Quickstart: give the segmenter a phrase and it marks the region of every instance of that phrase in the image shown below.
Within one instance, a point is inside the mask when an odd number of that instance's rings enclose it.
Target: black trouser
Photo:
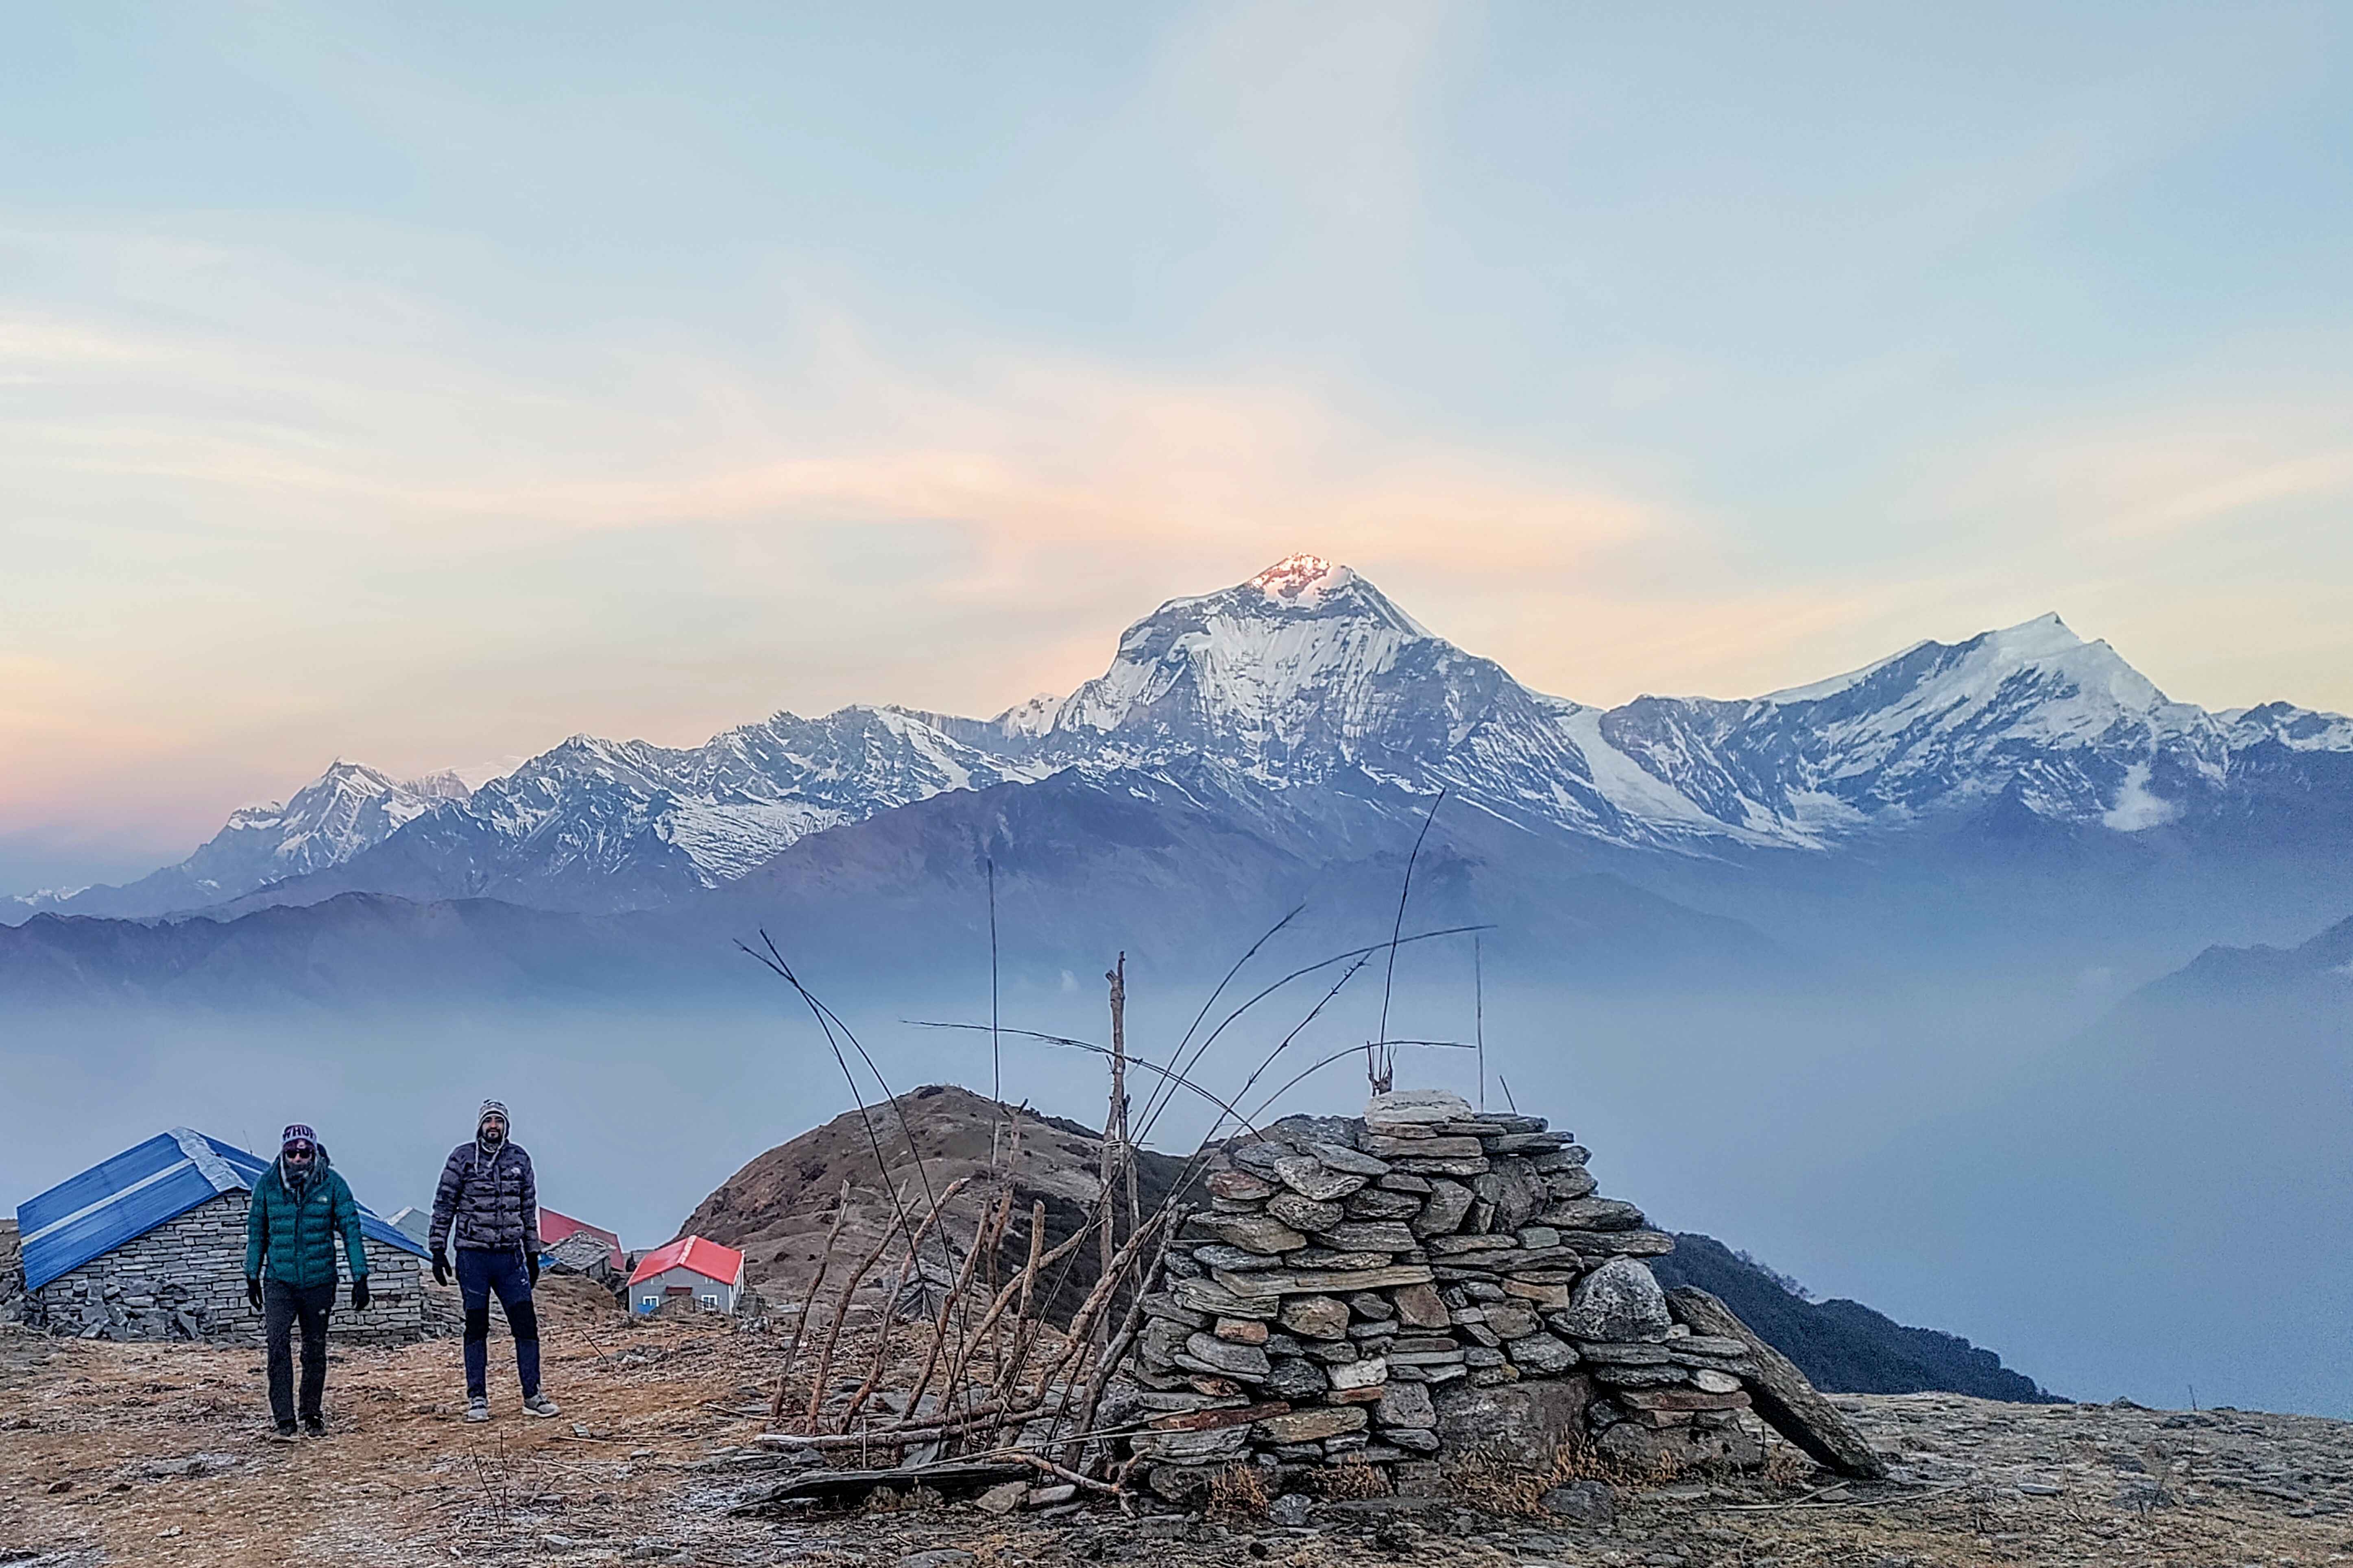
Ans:
[[[321,1420],[327,1359],[327,1321],[337,1287],[332,1283],[300,1289],[272,1278],[264,1283],[264,1305],[269,1393],[272,1415],[280,1427],[292,1425],[296,1413],[290,1337],[298,1320],[301,1334],[301,1415],[306,1421]]]

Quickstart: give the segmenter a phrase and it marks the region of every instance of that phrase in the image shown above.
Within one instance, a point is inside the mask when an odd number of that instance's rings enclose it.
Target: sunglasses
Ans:
[[[308,1160],[312,1156],[313,1149],[311,1145],[301,1143],[287,1145],[282,1152],[285,1157],[296,1160]]]

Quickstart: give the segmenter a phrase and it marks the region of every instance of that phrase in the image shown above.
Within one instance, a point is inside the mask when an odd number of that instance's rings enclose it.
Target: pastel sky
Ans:
[[[2187,700],[2353,705],[2353,10],[2327,5],[108,5],[16,7],[0,56],[0,891],[132,875],[185,852],[238,803],[282,796],[340,753],[403,773],[523,756],[577,731],[684,743],[766,713],[873,700],[983,714],[1100,671],[1120,627],[1167,596],[1220,587],[1298,548],[1354,563],[1431,627],[1560,695],[1749,694],[2055,609]]]

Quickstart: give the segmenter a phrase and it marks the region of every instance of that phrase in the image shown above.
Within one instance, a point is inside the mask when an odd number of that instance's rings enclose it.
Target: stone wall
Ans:
[[[1573,1441],[1622,1460],[1755,1464],[1762,1453],[1742,1379],[1756,1373],[1743,1342],[1698,1335],[1676,1321],[1643,1259],[1672,1249],[1634,1205],[1598,1196],[1587,1151],[1535,1117],[1475,1114],[1460,1097],[1433,1090],[1375,1096],[1365,1119],[1291,1118],[1224,1151],[1208,1177],[1209,1207],[1194,1215],[1166,1254],[1165,1288],[1145,1297],[1125,1420],[1149,1427],[1130,1441],[1155,1489],[1174,1498],[1201,1487],[1213,1468],[1243,1461],[1270,1468],[1279,1490],[1298,1468],[1345,1462],[1380,1466],[1400,1491],[1434,1485],[1442,1461],[1492,1446],[1540,1464],[1549,1447]]]
[[[57,1332],[114,1340],[258,1339],[263,1325],[246,1300],[243,1274],[248,1194],[241,1191],[219,1195],[33,1291],[32,1321]],[[366,1246],[372,1300],[366,1313],[350,1310],[347,1280],[340,1287],[330,1331],[360,1342],[408,1342],[446,1329],[455,1310],[428,1301],[423,1276],[424,1259],[370,1239]]]

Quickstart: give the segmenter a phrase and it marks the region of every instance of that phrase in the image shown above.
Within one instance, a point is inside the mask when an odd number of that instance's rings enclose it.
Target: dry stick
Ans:
[[[1378,1031],[1378,1044],[1383,1049],[1379,1071],[1372,1072],[1372,1045],[1366,1046],[1368,1070],[1375,1092],[1386,1092],[1393,1086],[1394,1055],[1386,1049],[1388,1043],[1387,1026],[1397,951],[1397,939],[1401,933],[1415,862],[1439,808],[1447,795],[1446,787],[1441,786],[1429,811],[1410,853],[1401,883],[1400,895],[1389,949]]]
[[[772,1404],[769,1419],[772,1426],[781,1420],[790,1378],[807,1323],[817,1308],[818,1296],[834,1256],[836,1246],[847,1212],[850,1184],[846,1177],[840,1184],[834,1218],[828,1231],[824,1250],[786,1349],[777,1392]]]
[[[919,1426],[889,1428],[881,1431],[807,1436],[793,1434],[762,1434],[755,1439],[761,1446],[797,1451],[865,1450],[870,1448],[900,1449],[959,1435],[981,1426],[1025,1418],[1037,1413],[1042,1401],[1012,1407],[994,1401],[976,1406],[964,1415]]]
[[[805,986],[785,961],[764,928],[759,931],[773,963],[772,967],[786,980],[816,1015],[837,1055],[839,1047],[833,1040],[836,1030],[850,1043],[899,1118],[901,1131],[907,1134],[910,1152],[927,1199],[935,1200],[920,1152],[916,1150],[897,1094],[844,1018]]]
[[[767,951],[765,954],[738,941],[736,947],[786,981],[815,1015],[832,1054],[849,1088],[878,1167],[878,1173],[884,1190],[892,1194],[902,1227],[911,1223],[891,1178],[889,1164],[863,1096],[835,1037],[826,1007],[801,984],[776,950],[773,941],[764,930],[759,933]],[[923,1174],[923,1167],[909,1131],[910,1153],[914,1157],[919,1176]],[[902,1131],[907,1131],[903,1112],[900,1117]],[[923,1184],[928,1195],[929,1186],[927,1175]],[[877,1080],[888,1091],[878,1072]]]
[[[1369,961],[1369,953],[1360,956],[1306,1016],[1261,1060],[1237,1092],[1237,1101],[1246,1096],[1261,1076],[1284,1054],[1299,1034],[1311,1023]],[[1211,1155],[1213,1142],[1222,1128],[1222,1120],[1213,1123],[1171,1187],[1172,1197],[1187,1190],[1199,1165]],[[1357,1047],[1350,1047],[1319,1060],[1265,1098],[1251,1115],[1262,1116],[1281,1097],[1315,1071],[1355,1054]],[[1443,1042],[1400,1042],[1397,1044],[1447,1044]]]
[[[1021,1290],[1025,1279],[1030,1276],[1026,1268],[1023,1277],[1008,1282],[993,1300],[983,1321],[983,1330],[999,1320],[1005,1309]],[[1036,1267],[1046,1267],[1076,1248],[1086,1234],[1083,1229],[1041,1258]],[[960,1384],[965,1363],[961,1357],[952,1363],[946,1375],[946,1386],[953,1388]]]
[[[955,1307],[955,1297],[967,1287],[980,1253],[977,1233],[975,1246],[967,1255],[957,1277],[943,1299],[921,1373],[909,1396],[908,1407],[898,1425],[902,1427],[913,1419],[922,1396],[926,1390],[946,1344],[948,1321]],[[987,1220],[985,1215],[981,1225],[976,1232],[987,1229]],[[1010,1203],[1009,1187],[1002,1202]]]
[[[1003,1107],[1001,1077],[999,948],[993,857],[986,858],[990,965],[991,1123],[990,1169],[995,1172],[998,1165],[1001,1122]],[[993,1246],[987,1260],[987,1289],[993,1292],[997,1287],[998,1258]],[[1001,1342],[992,1339],[991,1348],[992,1364],[1002,1357]]]
[[[1141,1060],[1135,1065],[1150,1067],[1178,1087],[1195,1088],[1187,1075],[1221,1035],[1246,1014],[1293,982],[1329,967],[1367,954],[1379,953],[1391,944],[1377,943],[1335,954],[1289,973],[1268,984],[1229,1014],[1195,1051],[1190,1060],[1180,1068],[1166,1069]],[[1407,944],[1491,929],[1493,924],[1475,924],[1421,931],[1411,937],[1395,939],[1398,943]],[[1169,1102],[1164,1101],[1158,1110],[1149,1114],[1139,1136],[1149,1140],[1159,1114],[1165,1112]]]
[[[1349,1047],[1318,1060],[1303,1069],[1270,1095],[1260,1105],[1256,1114],[1262,1115],[1272,1103],[1315,1072],[1336,1062],[1356,1054],[1360,1047]],[[1420,1040],[1400,1040],[1390,1043],[1398,1045],[1425,1046],[1445,1048],[1472,1049],[1468,1044],[1461,1042]]]
[[[1251,1072],[1235,1096],[1238,1102],[1247,1096],[1258,1081],[1288,1049],[1301,1033],[1311,1025],[1369,962],[1372,954],[1366,953],[1358,957],[1297,1025],[1289,1030]],[[1220,1124],[1213,1122],[1208,1134],[1201,1142],[1205,1148],[1220,1129]]]
[[[1118,1112],[1119,1132],[1126,1184],[1129,1234],[1133,1235],[1141,1222],[1138,1167],[1131,1126],[1129,1098],[1124,1089],[1124,1060],[1119,1077]],[[1122,952],[1120,961],[1122,1012],[1118,1023],[1119,1044],[1124,1047],[1124,955]]]
[[[925,1163],[895,1093],[849,1024],[805,986],[786,962],[765,929],[759,931],[767,952],[765,956],[738,941],[737,946],[786,980],[814,1013],[857,1102],[884,1187],[892,1191],[901,1229],[912,1229],[912,1221],[890,1178],[889,1165],[858,1087],[835,1037],[836,1026],[849,1042],[886,1095],[907,1142],[908,1152],[927,1198],[935,1211],[939,1202],[932,1188]],[[945,1226],[940,1232],[944,1257],[952,1268],[955,1266],[955,1246]]]
[[[990,991],[992,1134],[991,1150],[991,1167],[996,1166],[998,1152],[998,1112],[1002,1110],[1001,1059],[998,1034],[999,1010],[999,952],[993,858],[986,859],[990,948]]]
[[[1308,907],[1303,902],[1293,908],[1254,942],[1229,969],[1208,996],[1171,1054],[1166,1066],[1176,1067],[1196,1034],[1220,995],[1261,949]],[[1174,1094],[1173,1087],[1166,1079],[1155,1083],[1147,1095],[1145,1111],[1147,1128],[1165,1094]]]
[[[1003,1193],[988,1231],[987,1245],[987,1279],[982,1294],[993,1302],[1001,1289],[1008,1292],[1014,1289],[1013,1282],[998,1283],[997,1272],[1006,1234],[1009,1227],[1012,1205],[1018,1194],[1008,1172],[1003,1181]],[[992,1387],[1002,1354],[1002,1320],[985,1313],[981,1325],[972,1331],[975,1336],[964,1350],[967,1363],[976,1359],[981,1350],[977,1336],[985,1332],[988,1337]]]
[[[943,1405],[958,1404],[969,1408],[972,1393],[963,1374],[979,1348],[979,1336],[991,1331],[987,1313],[976,1328],[969,1321],[973,1297],[967,1272],[965,1287],[956,1292],[956,1350],[942,1391]],[[1012,1185],[1008,1182],[994,1210],[985,1212],[976,1227],[975,1248],[993,1262],[1001,1247],[1015,1194]]]
[[[1482,1114],[1484,1110],[1483,986],[1483,973],[1480,936],[1474,934],[1473,951],[1474,962],[1474,1040],[1477,1052],[1478,1087],[1478,1109]]]
[[[845,1282],[829,1331],[820,1351],[818,1362],[813,1373],[811,1393],[807,1412],[807,1422],[813,1432],[818,1430],[820,1413],[832,1359],[855,1290],[900,1232],[894,1228],[886,1230],[883,1237],[856,1268]]]
[[[1003,1178],[1009,1192],[1017,1190],[1016,1170],[1020,1146],[1020,1107],[1016,1107],[1010,1121]],[[991,1362],[993,1373],[1002,1373],[1004,1363],[1004,1347],[1000,1337],[991,1339]],[[995,1285],[994,1273],[997,1259],[993,1247],[990,1259],[992,1289]],[[1031,1252],[1034,1256],[1037,1245],[1037,1221],[1033,1215]],[[1023,1304],[1026,1311],[1028,1295],[1025,1290]],[[996,1026],[992,1019],[992,1032]]]
[[[1043,1457],[1018,1449],[1002,1450],[1004,1458],[1030,1466],[1085,1490],[1109,1496],[1120,1496],[1121,1489],[1118,1486],[1095,1479],[1050,1461]]]
[[[1042,1254],[1046,1209],[1042,1199],[1035,1199],[1031,1207],[1029,1228],[1029,1256],[1019,1279],[1021,1289],[1016,1314],[1015,1351],[1019,1362],[1026,1364],[1027,1352],[1022,1331],[1030,1312],[1034,1293],[1034,1285]],[[999,1397],[1008,1397],[1018,1371],[1008,1366],[1000,1355],[994,1366]]]
[[[1078,1363],[1064,1379],[1061,1394],[1055,1407],[1048,1441],[1070,1415],[1073,1394],[1077,1391],[1078,1373],[1084,1368],[1091,1333],[1083,1332],[1075,1318],[1072,1326],[1073,1342],[1080,1352]],[[1116,1289],[1117,1281],[1128,1274],[1139,1251],[1135,1243],[1145,1238],[1142,1232],[1124,1249],[1111,1276],[1092,1292],[1081,1313],[1088,1315],[1106,1308]],[[1108,1343],[1097,1363],[1093,1380],[1106,1377],[1117,1361]],[[1176,1211],[1165,1207],[1155,1215],[1152,1227],[1164,1238],[1169,1233],[1162,1223]],[[1049,1380],[1041,1382],[1037,1392],[1041,1400],[1046,1396]],[[1085,1436],[1082,1430],[1074,1438]]]
[[[1350,952],[1296,971],[1262,991],[1225,1021],[1229,1024],[1241,1014],[1292,980],[1345,959],[1356,960],[1327,992],[1258,1064],[1235,1096],[1240,1101],[1264,1074],[1288,1049],[1296,1038],[1324,1010],[1364,967],[1373,953],[1382,951],[1382,943],[1369,947]],[[1163,1198],[1163,1209],[1174,1203],[1187,1190],[1202,1163],[1211,1156],[1215,1139],[1224,1125],[1221,1118],[1214,1121]],[[1254,1114],[1263,1114],[1292,1087],[1322,1067],[1353,1053],[1352,1047],[1314,1065],[1262,1101]],[[1434,936],[1458,934],[1464,929],[1475,933],[1484,927],[1472,926],[1424,933],[1403,941],[1419,941]],[[1388,947],[1393,952],[1398,939],[1394,938]],[[1247,1129],[1251,1118],[1238,1118]],[[1148,1120],[1145,1131],[1148,1136],[1151,1123]],[[1220,1024],[1219,1034],[1226,1026]],[[1200,1057],[1197,1051],[1194,1062]],[[1204,1050],[1209,1042],[1204,1041]]]
[[[1144,1058],[1134,1058],[1128,1065],[1172,1079],[1180,1087],[1189,1090],[1240,1121],[1240,1114],[1232,1105],[1189,1079]],[[1110,1048],[1076,1038],[1051,1035],[1026,1029],[1007,1029],[1007,1033],[1049,1044],[1079,1049],[1101,1056],[1110,1056]],[[984,1025],[939,1021],[906,1020],[914,1026],[965,1030],[986,1029]]]
[[[1047,1389],[1076,1355],[1083,1357],[1093,1321],[1119,1273],[1124,1272],[1128,1261],[1142,1244],[1147,1244],[1155,1234],[1162,1229],[1170,1211],[1164,1206],[1145,1227],[1124,1244],[1115,1258],[1113,1271],[1098,1280],[1070,1323],[1068,1341],[1061,1354],[1044,1370],[1034,1394],[1042,1402]]]
[[[896,1321],[896,1305],[904,1289],[909,1268],[920,1268],[919,1254],[926,1232],[941,1218],[945,1207],[973,1178],[967,1175],[953,1181],[942,1194],[941,1205],[926,1215],[909,1245],[897,1279],[884,1306],[872,1366],[867,1378],[842,1413],[841,1422],[845,1430],[876,1389],[886,1369],[887,1355]]]
[[[927,1200],[936,1208],[938,1200],[930,1182],[927,1168],[895,1091],[849,1026],[828,1005],[808,990],[785,962],[768,933],[763,928],[759,933],[767,951],[765,958],[738,941],[737,947],[759,960],[790,984],[815,1014],[858,1103],[886,1187],[891,1185],[887,1163],[855,1081],[835,1039],[836,1027],[847,1038],[885,1095],[906,1139],[910,1156]],[[955,1251],[944,1228],[941,1233],[944,1257],[953,1264]],[[912,1221],[902,1202],[897,1205],[901,1227],[912,1228]]]
[[[1120,952],[1115,969],[1107,974],[1113,1041],[1110,1061],[1110,1100],[1099,1160],[1103,1226],[1099,1236],[1099,1271],[1108,1274],[1115,1245],[1115,1228],[1112,1207],[1113,1184],[1120,1153],[1117,1140],[1123,1122],[1122,1110],[1125,1094],[1124,982],[1124,952]]]
[[[1174,1223],[1163,1230],[1161,1243],[1155,1249],[1152,1262],[1132,1299],[1126,1317],[1091,1378],[1076,1415],[1075,1436],[1082,1438],[1092,1431],[1100,1400],[1113,1372],[1123,1362],[1137,1334],[1144,1313],[1141,1302],[1155,1289],[1161,1278],[1166,1256],[1167,1237],[1184,1224],[1191,1210],[1181,1204],[1175,1211]]]

